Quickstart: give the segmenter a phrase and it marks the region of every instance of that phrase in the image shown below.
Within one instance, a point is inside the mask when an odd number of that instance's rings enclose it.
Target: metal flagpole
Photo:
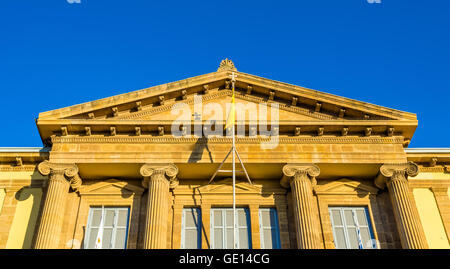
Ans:
[[[236,175],[235,166],[235,157],[236,153],[235,144],[235,122],[233,122],[232,129],[232,167],[233,175],[232,173],[233,195],[233,249],[236,249],[236,203],[235,184]],[[234,112],[233,117],[235,117],[235,107],[234,100],[235,84],[235,80],[234,71],[232,74],[232,84],[233,100],[233,104],[232,104]]]
[[[235,126],[233,125],[232,129],[233,133],[233,154],[232,158],[233,184],[232,182],[233,186],[233,249],[237,248],[236,247],[236,202],[235,183],[236,178],[235,167],[235,157],[236,153],[235,148],[235,133],[234,135],[235,130]],[[234,91],[234,87],[233,85],[233,89]]]
[[[234,95],[235,91],[236,74],[233,71],[231,76],[232,88],[232,97],[233,99],[232,104],[232,108],[230,114],[232,117],[231,127],[232,133],[232,146],[230,150],[218,168],[212,176],[208,183],[209,185],[213,181],[216,175],[220,172],[232,172],[233,204],[233,249],[237,249],[236,234],[237,223],[236,210],[236,191],[235,187],[236,183],[236,172],[244,173],[249,183],[249,184],[253,185],[243,163],[236,149],[235,140],[235,123],[236,125],[235,118],[236,116]],[[232,152],[232,170],[221,170],[222,167],[227,159]],[[236,171],[235,165],[236,155],[244,171]],[[226,126],[227,129],[228,120]]]

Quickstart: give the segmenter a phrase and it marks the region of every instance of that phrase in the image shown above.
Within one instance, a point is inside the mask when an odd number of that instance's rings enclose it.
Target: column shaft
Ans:
[[[311,182],[306,173],[301,171],[298,171],[291,182],[291,186],[294,208],[297,238],[297,244],[299,249],[317,249],[321,248],[320,243],[320,227],[318,227],[319,223],[317,217],[317,212],[314,211],[314,201]]]
[[[393,208],[397,225],[400,235],[402,247],[406,249],[423,249],[428,247],[417,209],[409,188],[408,183],[403,171],[396,171],[390,180],[389,180],[387,185]]]
[[[35,246],[36,249],[56,249],[58,246],[60,234],[63,223],[65,207],[70,184],[64,177],[64,170],[52,172],[50,175],[48,187],[44,206],[38,231]]]
[[[163,249],[167,248],[167,223],[169,208],[169,182],[165,177],[163,171],[155,171],[149,180],[148,189],[147,215],[146,218],[146,229],[144,243],[144,247],[147,249]]]

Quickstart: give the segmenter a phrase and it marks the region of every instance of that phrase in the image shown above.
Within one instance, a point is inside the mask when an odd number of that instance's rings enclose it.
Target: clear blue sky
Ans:
[[[450,0],[381,0],[382,4],[369,4],[367,0],[217,1],[81,0],[80,4],[71,4],[66,0],[7,0],[0,3],[0,125],[7,130],[0,132],[0,146],[42,146],[34,120],[38,113],[182,79],[215,71],[221,59],[227,57],[233,60],[240,71],[409,112],[418,113],[419,124],[410,147],[450,147],[449,101],[450,93]]]

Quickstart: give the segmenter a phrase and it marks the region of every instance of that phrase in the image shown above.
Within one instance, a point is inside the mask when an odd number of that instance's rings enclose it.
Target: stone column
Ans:
[[[46,196],[35,244],[35,249],[54,249],[58,247],[59,240],[65,214],[65,206],[70,186],[76,190],[81,184],[81,180],[78,175],[78,168],[76,165],[52,163],[48,161],[44,161],[38,165],[38,171],[43,175],[49,177]]]
[[[144,164],[139,171],[144,178],[141,184],[146,188],[148,188],[148,194],[147,211],[145,227],[144,248],[147,249],[163,249],[167,248],[167,226],[169,210],[169,190],[175,188],[178,184],[176,177],[178,173],[178,168],[173,164],[161,164],[157,165],[149,164]]]
[[[320,170],[316,165],[310,164],[288,164],[283,167],[283,173],[284,175],[280,183],[285,188],[291,187],[293,202],[294,215],[296,227],[297,245],[299,249],[317,249],[322,248],[320,238],[320,223],[319,218],[314,206],[313,188],[316,183],[316,177],[320,174]]]
[[[428,247],[423,229],[415,203],[415,202],[409,187],[407,176],[414,176],[418,174],[418,167],[415,163],[409,162],[408,163],[398,164],[385,164],[381,166],[380,173],[375,180],[375,185],[382,189],[387,185],[391,201],[398,230],[400,234],[401,244],[404,249],[423,249]]]

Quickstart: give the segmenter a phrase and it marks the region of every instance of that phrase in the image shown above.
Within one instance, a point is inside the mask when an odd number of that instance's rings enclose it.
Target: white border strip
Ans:
[[[404,150],[406,151],[404,152],[409,153],[446,153],[450,154],[450,148],[409,148]]]
[[[44,152],[49,152],[49,148],[39,147],[0,147],[0,152],[5,153],[27,153]]]

